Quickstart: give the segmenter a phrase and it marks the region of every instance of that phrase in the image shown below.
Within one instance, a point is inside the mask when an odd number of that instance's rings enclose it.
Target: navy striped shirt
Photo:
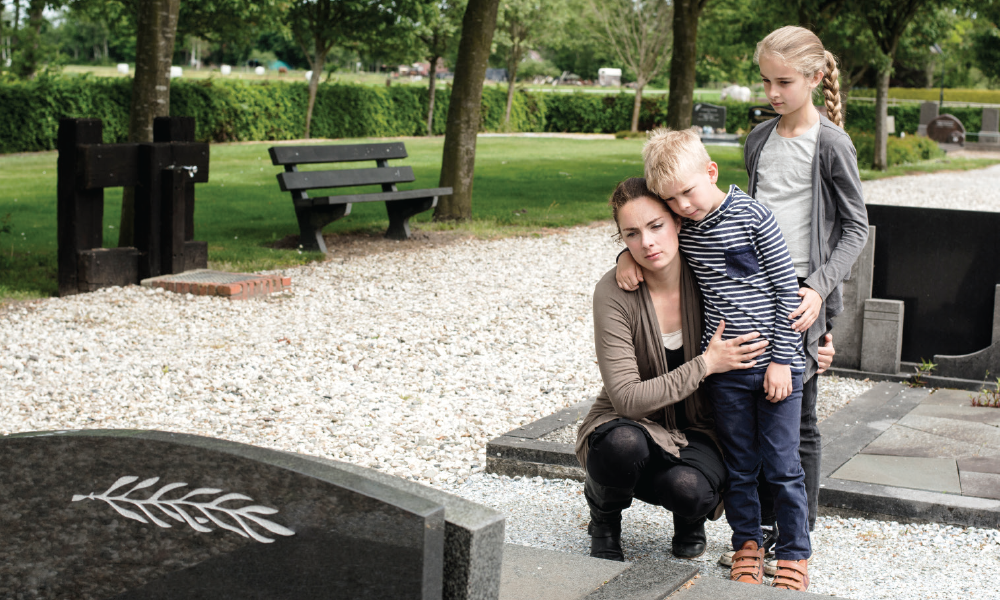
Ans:
[[[725,320],[724,340],[757,331],[761,334],[761,338],[771,342],[757,359],[756,368],[766,367],[771,361],[790,365],[793,372],[804,372],[805,364],[800,335],[791,328],[792,322],[787,316],[800,305],[796,275],[785,243],[772,212],[735,186],[731,186],[728,194],[721,206],[700,221],[685,219],[679,236],[680,247],[696,277],[704,299],[704,330],[700,349],[705,350],[720,321]]]

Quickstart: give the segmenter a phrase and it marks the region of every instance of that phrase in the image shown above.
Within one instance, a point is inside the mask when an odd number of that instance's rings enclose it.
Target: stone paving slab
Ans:
[[[976,408],[971,406],[971,399],[974,394],[968,390],[948,389],[937,389],[920,403],[923,406],[932,406],[936,405],[943,406],[955,406]]]
[[[696,576],[700,569],[692,564],[650,560],[634,562],[631,567],[606,584],[586,596],[585,600],[662,600]]]
[[[961,494],[962,490],[956,461],[952,459],[872,455],[858,454],[832,474],[833,478],[898,487],[957,494]]]
[[[957,462],[960,472],[976,472],[983,473],[1000,474],[1000,460],[997,460],[991,456],[983,456],[979,457],[961,458]]]
[[[278,275],[261,275],[223,272],[206,269],[196,269],[176,274],[158,276],[142,280],[141,285],[145,287],[160,288],[176,293],[225,297],[232,300],[259,297],[289,289],[291,285],[291,278]]]
[[[1000,409],[989,407],[978,407],[967,404],[962,406],[927,404],[921,404],[912,411],[911,415],[923,416],[972,422],[984,424],[994,427],[1000,427]]]
[[[875,454],[879,455],[962,459],[974,457],[983,457],[1000,465],[1000,450],[970,444],[896,424],[892,426],[864,448],[861,454]]]
[[[1000,449],[1000,428],[989,425],[943,418],[924,416],[910,413],[897,422],[903,426],[974,445],[981,445],[995,449]]]
[[[678,592],[671,596],[671,600],[778,600],[782,599],[791,600],[798,599],[807,600],[811,598],[844,599],[840,597],[815,594],[808,592],[792,592],[776,589],[767,585],[753,585],[712,577],[699,577],[682,587]]]
[[[967,472],[960,472],[961,487],[964,495],[985,498],[1000,499],[1000,475],[991,473]]]
[[[504,547],[499,600],[580,600],[596,589],[602,586],[630,567],[632,563],[624,563],[506,543]]]

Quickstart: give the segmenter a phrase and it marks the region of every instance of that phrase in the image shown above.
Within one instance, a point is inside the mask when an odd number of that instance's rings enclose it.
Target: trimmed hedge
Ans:
[[[31,82],[0,82],[0,106],[4,107],[4,117],[0,122],[0,153],[48,150],[55,148],[59,118],[66,117],[103,119],[105,143],[125,142],[132,80],[128,78],[41,76]],[[196,118],[198,141],[215,142],[297,139],[303,137],[308,85],[295,82],[248,82],[216,79],[180,80],[171,84],[171,114]],[[311,132],[317,138],[424,136],[427,104],[427,89],[400,85],[390,87],[328,84],[319,87]],[[634,94],[546,93],[515,92],[509,129],[504,124],[506,86],[488,86],[483,90],[481,131],[616,132],[629,129],[634,101]],[[639,122],[640,130],[649,130],[666,122],[667,95],[660,94],[643,97]],[[847,104],[846,124],[853,131],[874,131],[874,105],[866,101]],[[749,131],[749,110],[753,103],[725,101],[728,132]],[[896,132],[916,133],[919,117],[919,105],[908,104],[889,107],[889,114],[896,116]],[[444,134],[451,89],[444,85],[436,91],[434,134]],[[951,108],[947,109],[965,124],[967,132],[980,130],[981,108]]]
[[[887,166],[916,162],[944,156],[944,152],[936,142],[926,137],[914,136],[909,136],[902,138],[891,136],[887,138]],[[874,134],[867,132],[849,131],[851,137],[857,151],[858,163],[861,168],[871,168],[874,158]]]
[[[27,82],[0,83],[0,106],[4,107],[4,117],[0,122],[0,154],[55,149],[59,118],[100,118],[104,123],[104,143],[120,143],[127,140],[128,116],[132,82],[129,78],[43,77]],[[171,85],[171,115],[196,118],[196,137],[199,141],[214,142],[297,139],[303,136],[308,94],[306,83],[270,82],[254,83],[209,79],[173,81]],[[405,86],[382,87],[332,84],[319,86],[310,134],[318,138],[387,137],[422,135],[426,134],[427,89]],[[520,92],[513,99],[510,131],[545,131],[545,99]],[[483,90],[482,130],[502,131],[506,99],[506,89],[489,87]],[[434,134],[444,134],[451,89],[443,86],[436,90]]]
[[[966,89],[957,88],[953,89],[944,88],[944,97],[945,101],[982,103],[987,104],[1000,104],[1000,90]],[[932,101],[939,101],[941,92],[940,88],[889,88],[889,98]],[[877,90],[867,89],[860,90],[856,89],[851,91],[850,95],[858,97],[874,98]]]

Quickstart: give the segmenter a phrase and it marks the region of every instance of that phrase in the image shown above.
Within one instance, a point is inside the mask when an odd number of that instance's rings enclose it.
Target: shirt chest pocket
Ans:
[[[760,266],[753,247],[749,245],[729,249],[724,251],[725,257],[727,275],[736,279],[743,279],[757,274],[760,270]]]

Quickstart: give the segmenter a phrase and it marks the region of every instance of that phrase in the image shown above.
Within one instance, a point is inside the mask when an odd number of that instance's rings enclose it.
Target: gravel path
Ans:
[[[591,295],[594,283],[609,267],[617,251],[607,224],[534,237],[489,241],[462,241],[449,246],[341,258],[283,272],[292,277],[294,291],[262,300],[232,302],[128,287],[10,307],[0,311],[0,433],[39,430],[98,428],[141,428],[185,432],[344,460],[447,489],[502,510],[508,517],[508,541],[586,554],[586,506],[580,484],[566,481],[514,480],[483,475],[485,443],[493,437],[594,395],[601,385],[593,354]],[[1000,532],[824,518],[815,537],[814,591],[868,598],[999,597]],[[625,542],[632,556],[661,553],[668,547],[671,527],[663,511],[637,503],[627,514]],[[824,378],[822,409],[828,411],[858,395],[859,383]],[[725,576],[711,564],[726,545],[727,525],[713,523],[704,572]],[[892,179],[890,195],[916,198],[933,176]],[[984,173],[1000,178],[1000,168],[963,175],[977,181],[985,203]],[[866,183],[870,201],[879,200],[888,182]]]
[[[1000,183],[1000,164],[983,169],[959,172],[941,172],[916,176],[897,177],[863,182],[866,203],[891,205],[993,212],[1000,212],[1000,198],[988,191],[996,188]],[[965,156],[976,156],[970,153]]]

